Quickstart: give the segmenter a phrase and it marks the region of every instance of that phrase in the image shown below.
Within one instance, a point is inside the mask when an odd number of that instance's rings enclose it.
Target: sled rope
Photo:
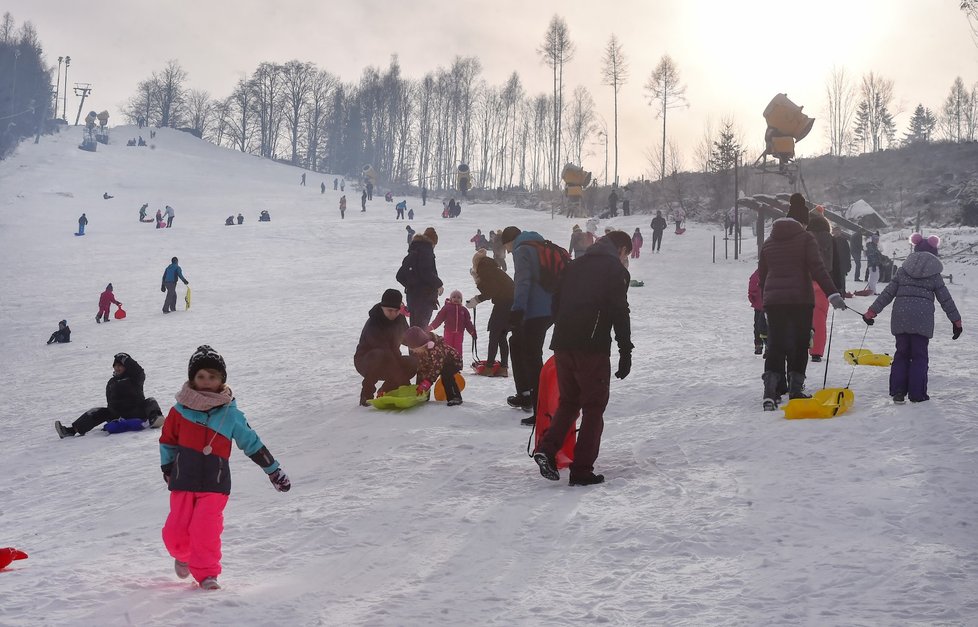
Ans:
[[[825,357],[825,363],[823,379],[823,390],[826,386],[828,369],[831,355],[831,346],[834,327],[834,307],[830,319],[830,325],[827,350]]]
[[[477,341],[475,336],[473,335],[471,339],[471,354],[475,363],[481,361],[478,354]],[[472,308],[472,322],[473,328],[478,329],[476,319],[476,308]]]
[[[848,388],[855,371],[858,364],[858,355],[860,355],[864,344],[865,338],[867,334],[870,327],[866,324],[864,333],[859,348],[856,353],[857,358],[853,360],[853,364],[849,379],[847,382],[846,388]]]

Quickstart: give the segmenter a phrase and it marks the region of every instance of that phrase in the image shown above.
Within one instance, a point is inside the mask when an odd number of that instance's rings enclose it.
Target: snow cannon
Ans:
[[[369,183],[375,186],[377,178],[377,174],[371,164],[365,164],[362,169],[362,175],[365,183]]]
[[[469,166],[464,163],[460,163],[457,168],[457,189],[465,196],[467,192],[471,187],[471,174]]]
[[[808,135],[813,126],[815,119],[809,117],[802,112],[803,107],[797,105],[790,100],[786,94],[779,93],[770,102],[764,110],[763,115],[768,125],[765,135],[765,154],[770,154],[783,163],[792,160],[795,155],[795,143]]]
[[[109,117],[108,110],[104,110],[96,115],[100,126],[103,130],[107,125]]]
[[[0,570],[2,570],[8,566],[12,561],[27,559],[28,555],[25,553],[11,547],[4,548],[0,548]]]
[[[592,176],[591,172],[585,171],[582,167],[568,162],[563,168],[561,174],[561,178],[565,184],[565,196],[580,198],[583,194],[583,189],[590,184]]]

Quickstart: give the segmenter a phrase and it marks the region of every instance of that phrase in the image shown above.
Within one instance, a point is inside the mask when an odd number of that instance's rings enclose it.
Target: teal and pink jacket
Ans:
[[[229,462],[232,442],[269,475],[279,468],[279,464],[263,444],[259,436],[248,424],[243,413],[238,409],[229,388],[220,393],[197,392],[185,384],[164,423],[160,440],[161,468],[171,491],[210,492],[229,494],[231,485]]]

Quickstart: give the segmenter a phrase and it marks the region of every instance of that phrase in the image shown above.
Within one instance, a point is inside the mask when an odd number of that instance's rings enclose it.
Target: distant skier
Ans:
[[[85,235],[85,228],[88,223],[88,220],[84,212],[78,219],[78,232],[75,234],[80,236]]]
[[[347,206],[347,202],[346,197],[344,194],[340,199],[339,204],[339,208],[341,215],[341,219],[345,219],[345,213]]]
[[[306,186],[306,173],[302,173],[300,181],[300,186]]]
[[[66,320],[61,320],[59,323],[59,329],[52,333],[46,344],[59,343],[69,343],[70,339],[71,331]]]
[[[99,323],[104,320],[106,322],[110,322],[110,306],[113,304],[121,308],[122,303],[117,301],[114,295],[112,283],[109,283],[99,297],[99,308],[95,319],[97,323]]]
[[[169,313],[176,310],[176,283],[178,279],[183,281],[184,285],[189,285],[188,280],[183,276],[181,267],[178,264],[178,258],[174,256],[171,260],[171,264],[166,268],[163,274],[161,288],[161,292],[166,292],[165,302],[163,308],[163,313]]]
[[[166,228],[171,228],[172,224],[175,214],[174,208],[169,205],[165,205],[165,213],[167,218],[166,223]]]
[[[243,224],[244,220],[244,218],[242,214],[240,212],[237,216],[236,221],[237,219],[237,224],[239,225]]]

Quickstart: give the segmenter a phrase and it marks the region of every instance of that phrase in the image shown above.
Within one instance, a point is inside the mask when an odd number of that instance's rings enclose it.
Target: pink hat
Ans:
[[[914,247],[915,252],[927,252],[937,256],[938,254],[938,248],[941,242],[940,238],[934,234],[925,239],[921,233],[913,233],[909,240]]]
[[[462,293],[458,290],[453,290],[450,294],[450,298],[453,299],[457,298],[461,300],[463,297]]]

